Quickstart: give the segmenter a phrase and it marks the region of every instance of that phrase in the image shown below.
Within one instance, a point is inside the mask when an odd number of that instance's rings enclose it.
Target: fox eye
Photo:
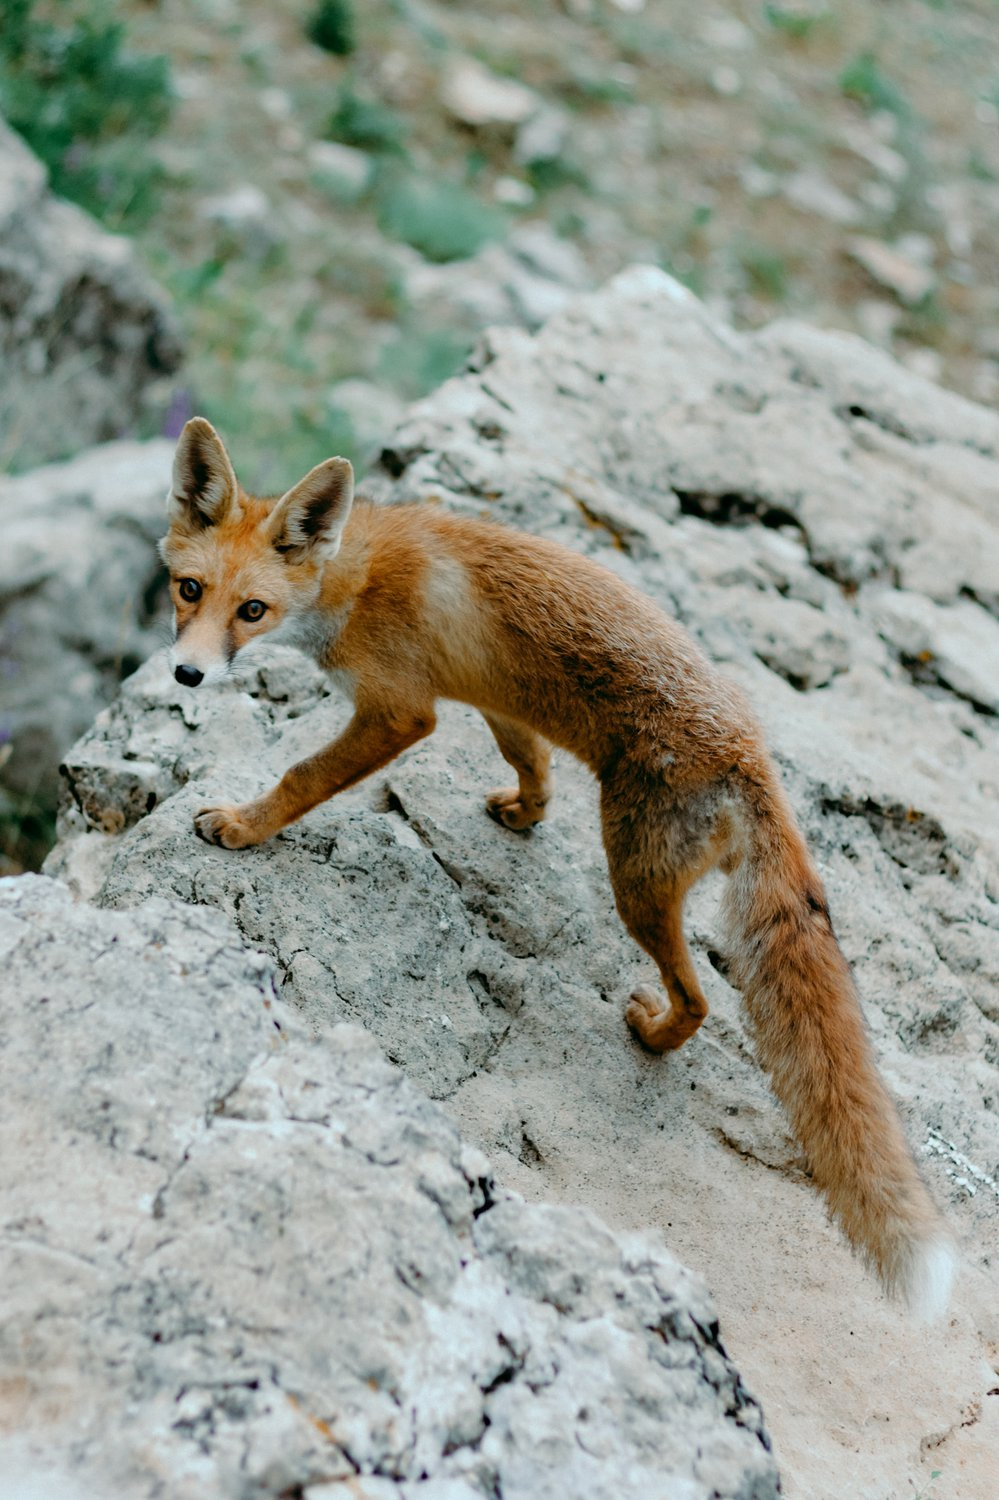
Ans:
[[[243,603],[237,611],[239,617],[249,622],[257,622],[266,612],[268,607],[262,600],[252,599]]]
[[[201,584],[196,580],[192,578],[184,578],[179,581],[179,591],[181,598],[187,602],[193,603],[199,600],[203,592]]]

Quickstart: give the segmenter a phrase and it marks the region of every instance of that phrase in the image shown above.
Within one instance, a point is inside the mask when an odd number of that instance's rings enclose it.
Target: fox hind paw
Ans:
[[[663,999],[650,985],[639,985],[631,995],[625,1010],[625,1020],[632,1031],[645,1046],[655,1051],[666,1050],[659,1041],[655,1033],[662,1031],[662,1022],[668,1011]]]

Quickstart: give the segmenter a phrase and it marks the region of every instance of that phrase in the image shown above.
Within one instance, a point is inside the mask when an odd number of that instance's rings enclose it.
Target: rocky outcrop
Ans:
[[[48,189],[45,169],[16,134],[0,120],[0,361],[4,370],[0,398],[0,466],[25,467],[78,452],[81,447],[128,433],[142,409],[143,393],[150,382],[176,369],[180,359],[179,335],[162,296],[140,270],[129,241],[107,233],[78,208],[56,198]]]
[[[275,996],[275,972],[218,913],[157,899],[128,914],[74,907],[64,887],[39,876],[0,884],[0,950],[8,983],[0,1061],[5,1108],[0,1122],[3,1322],[0,1338],[0,1497],[74,1493],[108,1500],[362,1496],[369,1500],[532,1500],[569,1493],[580,1500],[767,1500],[778,1488],[760,1413],[719,1345],[713,1310],[702,1285],[651,1234],[616,1237],[585,1210],[527,1204],[496,1187],[484,1159],[356,1027],[339,1026],[311,1045],[296,1014]]]
[[[114,693],[119,682],[164,638],[155,621],[159,585],[164,577],[154,545],[162,530],[173,445],[157,441],[144,444],[124,442],[99,446],[64,464],[50,465],[16,478],[0,478],[0,668],[3,686],[0,701],[0,816],[4,825],[3,855],[17,867],[41,859],[49,846],[58,793],[60,757]]]
[[[180,690],[154,659],[66,758],[70,802],[52,868],[104,906],[127,907],[156,894],[220,908],[277,966],[281,993],[320,1038],[341,1021],[360,1022],[496,1161],[500,1177],[528,1195],[585,1203],[616,1225],[656,1224],[676,1251],[706,1271],[742,1368],[762,1391],[791,1493],[816,1499],[846,1464],[859,1493],[902,1494],[947,1462],[960,1467],[967,1496],[989,1496],[998,1408],[988,1362],[998,1292],[991,1249],[999,1213],[996,1111],[999,1094],[999,837],[994,816],[997,722],[989,662],[999,659],[999,418],[910,375],[857,341],[787,324],[737,337],[662,273],[638,270],[575,302],[533,338],[512,330],[487,335],[469,371],[410,412],[368,485],[380,500],[419,499],[518,523],[600,558],[679,616],[749,692],[762,716],[829,889],[837,931],[858,975],[875,1047],[931,1186],[960,1235],[964,1264],[953,1320],[926,1343],[888,1306],[827,1225],[753,1056],[751,1040],[715,945],[714,886],[696,892],[688,920],[713,1012],[696,1039],[667,1061],[642,1055],[622,1026],[622,998],[649,966],[623,934],[608,890],[590,778],[564,762],[549,823],[523,838],[490,823],[481,805],[500,768],[488,731],[469,710],[447,709],[434,738],[260,849],[231,854],[196,842],[190,816],[205,800],[249,797],[338,730],[346,708],[304,658],[266,650],[218,694]]]

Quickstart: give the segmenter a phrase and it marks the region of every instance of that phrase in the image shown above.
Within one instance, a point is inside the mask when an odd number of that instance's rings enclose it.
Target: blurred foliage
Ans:
[[[771,27],[792,41],[805,42],[819,26],[829,18],[825,9],[806,9],[800,6],[794,6],[769,3],[764,6],[765,18]]]
[[[347,56],[356,49],[356,35],[354,10],[350,0],[320,0],[305,25],[308,38],[324,50],[339,56]]]
[[[381,351],[376,374],[407,399],[417,399],[433,390],[462,367],[470,352],[474,341],[470,335],[445,327],[429,329],[418,325],[403,329],[402,333]]]
[[[55,811],[30,797],[16,794],[6,787],[0,786],[0,877],[19,874],[26,870],[38,869],[55,840]]]
[[[908,115],[910,110],[908,102],[901,90],[884,74],[873,52],[865,51],[855,56],[839,74],[839,87],[844,94],[856,100],[870,111],[882,109],[901,117]]]
[[[330,138],[355,147],[385,153],[403,153],[408,128],[403,119],[379,101],[358,93],[349,79],[340,86],[335,109],[329,121],[326,133]]]
[[[139,145],[157,132],[168,119],[172,99],[168,64],[163,56],[135,56],[124,50],[125,29],[102,0],[43,7],[34,0],[4,0],[0,40],[0,111],[48,167],[54,189],[116,228],[145,221],[155,208],[160,169]]]
[[[783,255],[762,244],[749,241],[739,246],[737,250],[738,260],[747,276],[751,287],[756,294],[778,303],[784,300],[788,292],[790,276],[788,265]]]
[[[469,191],[456,183],[421,175],[387,172],[378,185],[377,198],[378,223],[383,233],[413,246],[430,261],[443,262],[472,256],[489,240],[503,237],[507,223],[505,214],[497,208],[484,204]]]

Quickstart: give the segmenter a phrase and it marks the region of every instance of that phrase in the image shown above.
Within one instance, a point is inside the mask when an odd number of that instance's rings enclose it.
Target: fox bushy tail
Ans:
[[[758,1055],[808,1157],[814,1180],[853,1247],[875,1268],[887,1290],[902,1297],[925,1320],[941,1314],[949,1298],[955,1260],[951,1239],[920,1177],[905,1140],[896,1109],[876,1069],[851,971],[834,936],[822,886],[781,786],[770,780],[748,788],[744,855],[727,884],[726,911],[733,982],[742,990],[757,1041]]]

